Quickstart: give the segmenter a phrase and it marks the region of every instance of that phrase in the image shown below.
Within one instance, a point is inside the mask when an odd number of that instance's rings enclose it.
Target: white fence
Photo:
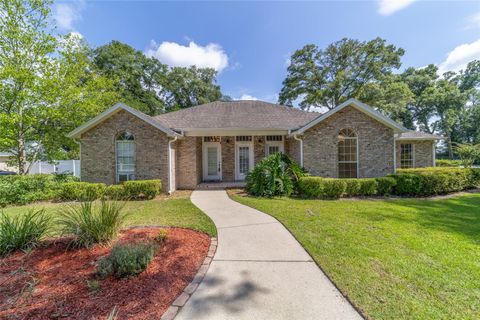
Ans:
[[[59,160],[52,162],[38,161],[34,163],[29,171],[29,174],[35,174],[42,173],[40,174],[63,173],[74,173],[72,174],[80,178],[80,160]]]

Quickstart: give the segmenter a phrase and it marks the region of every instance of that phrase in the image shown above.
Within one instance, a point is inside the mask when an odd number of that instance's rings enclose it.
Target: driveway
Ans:
[[[231,200],[224,190],[197,190],[192,193],[191,199],[194,204],[211,217],[218,229],[218,245],[216,254],[204,279],[190,299],[177,315],[176,319],[310,319],[363,319],[334,286],[295,239],[277,220],[259,211]]]

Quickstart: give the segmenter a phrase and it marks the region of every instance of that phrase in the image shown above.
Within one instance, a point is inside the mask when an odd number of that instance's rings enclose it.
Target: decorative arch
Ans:
[[[133,134],[127,131],[124,131],[118,134],[117,134],[115,143],[116,147],[116,182],[122,182],[136,179],[135,178],[135,162],[136,156],[135,139]]]
[[[340,130],[338,134],[337,146],[338,150],[338,178],[358,178],[358,137],[355,131],[349,128],[345,128]]]

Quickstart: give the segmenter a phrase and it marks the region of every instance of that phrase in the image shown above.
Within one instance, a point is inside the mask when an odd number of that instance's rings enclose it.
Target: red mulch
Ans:
[[[209,249],[210,239],[207,235],[187,229],[167,228],[168,237],[165,243],[158,251],[146,271],[136,277],[121,279],[110,277],[100,281],[100,290],[95,292],[87,286],[87,281],[94,280],[95,261],[109,253],[109,247],[99,245],[89,249],[69,249],[65,239],[57,240],[42,248],[35,249],[28,256],[20,251],[0,260],[0,319],[104,319],[116,305],[118,310],[118,319],[158,319],[194,277],[198,268],[202,263]],[[132,242],[154,238],[160,229],[156,228],[127,229],[121,233],[119,240],[123,242]]]

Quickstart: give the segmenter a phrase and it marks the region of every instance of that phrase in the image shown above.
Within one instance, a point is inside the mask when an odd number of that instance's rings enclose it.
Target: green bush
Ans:
[[[50,229],[51,223],[50,224],[51,219],[45,214],[43,209],[38,211],[32,210],[23,215],[11,218],[4,213],[0,213],[0,257],[16,250],[26,250],[36,246],[47,233]]]
[[[67,236],[73,236],[72,244],[78,247],[88,247],[97,243],[104,243],[109,241],[116,237],[127,215],[123,213],[124,204],[116,201],[101,201],[100,205],[89,202],[83,202],[79,205],[72,205],[64,207],[63,211],[59,213],[58,224],[60,226],[61,234]]]
[[[92,201],[100,198],[104,195],[107,188],[105,184],[101,183],[75,182],[71,182],[62,184],[58,197],[61,201]]]
[[[76,181],[79,179],[71,175],[64,175],[34,174],[32,175],[22,175],[0,176],[0,207],[13,204],[22,205],[37,201],[50,200],[56,198],[62,185],[67,182]]]
[[[395,178],[391,177],[378,177],[380,178],[376,178],[377,184],[377,194],[381,196],[384,196],[389,195],[393,193],[393,190],[397,183]]]
[[[294,190],[299,178],[305,175],[302,168],[294,161],[286,155],[282,153],[274,153],[260,161],[248,175],[246,179],[246,189],[248,193],[255,196],[268,197],[290,195]]]
[[[437,167],[459,167],[462,165],[462,161],[460,160],[456,160],[440,159],[436,159],[435,163]]]
[[[359,195],[364,196],[372,196],[377,194],[378,186],[376,179],[372,178],[364,178],[362,179],[356,179],[359,181],[360,185]]]
[[[333,199],[338,198],[344,194],[346,190],[347,186],[347,182],[342,179],[336,179],[316,177],[304,177],[299,180],[299,193],[303,196],[310,198],[326,198]]]
[[[114,245],[109,255],[104,258],[99,260],[96,273],[99,278],[104,278],[112,274],[119,278],[138,275],[145,270],[153,258],[155,253],[156,246],[151,243],[137,243],[135,244],[128,244],[122,245],[118,244]]]
[[[160,180],[133,180],[131,181],[127,181],[123,183],[124,193],[124,197],[131,199],[152,199],[159,194],[160,194],[162,185]]]
[[[343,180],[346,184],[346,189],[345,191],[346,195],[351,196],[357,196],[361,194],[360,192],[361,188],[361,183],[360,179],[343,179]]]
[[[107,199],[116,200],[121,200],[125,198],[125,189],[123,185],[110,185],[106,187],[104,195]]]

